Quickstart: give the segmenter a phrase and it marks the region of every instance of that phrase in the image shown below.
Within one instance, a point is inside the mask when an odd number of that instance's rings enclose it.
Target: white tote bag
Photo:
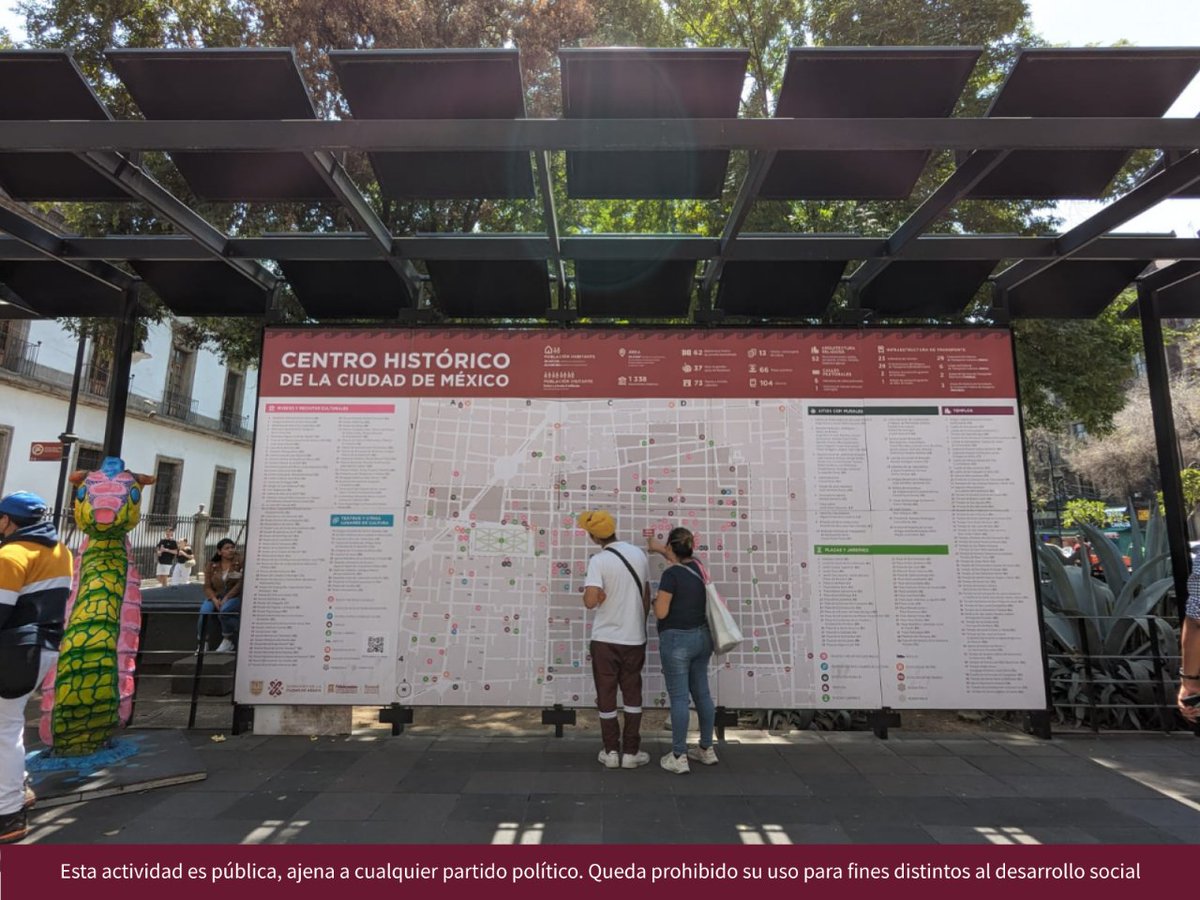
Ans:
[[[697,561],[703,575],[706,593],[706,615],[715,654],[723,654],[735,648],[744,638],[740,629],[702,564]],[[682,567],[695,577],[701,577],[686,565]]]

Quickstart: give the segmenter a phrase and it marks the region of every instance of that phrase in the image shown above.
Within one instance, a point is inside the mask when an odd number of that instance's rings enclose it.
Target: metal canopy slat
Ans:
[[[305,311],[314,319],[393,318],[403,309],[412,309],[414,300],[404,280],[386,260],[375,260],[339,262],[294,260],[280,262],[281,269]]]
[[[27,120],[109,120],[109,114],[82,76],[70,55],[59,51],[18,51],[0,51],[0,82],[6,89],[0,90],[0,121]],[[67,152],[31,153],[0,153],[0,186],[16,199],[31,201],[101,201],[129,199],[127,194]]]
[[[452,317],[478,317],[524,319],[545,317],[550,306],[549,277],[546,259],[526,260],[472,260],[444,261],[430,260],[426,263],[435,294],[435,307],[445,315]]]
[[[1022,50],[987,113],[988,117],[1162,117],[1200,70],[1200,48],[1113,48],[1042,48]],[[1065,150],[1017,150],[970,191],[969,197],[991,199],[1092,199],[1100,197],[1131,154],[1125,149],[1097,151]]]
[[[950,116],[982,49],[963,48],[808,48],[791,50],[775,114],[776,118],[929,118]],[[930,155],[930,150],[892,151],[857,150],[853,151],[792,151],[779,153],[759,193],[766,199],[901,199],[909,196]]]
[[[40,262],[0,262],[0,283],[8,287],[26,307],[46,318],[64,316],[109,317],[119,316],[124,307],[125,293],[104,284],[92,277],[55,261]]]
[[[220,261],[172,262],[136,260],[130,263],[167,307],[177,314],[187,316],[261,316],[266,312],[270,291],[259,287]]]
[[[355,119],[518,119],[526,117],[518,51],[501,49],[480,50],[398,50],[332,51],[329,56]],[[384,195],[392,199],[485,199],[532,198],[534,180],[528,151],[434,152],[372,153],[370,158]]]
[[[109,50],[106,56],[148,120],[251,120],[267,118],[298,120],[317,118],[291,49],[185,50],[130,50]],[[334,194],[300,152],[239,153],[174,151],[170,157],[197,197],[208,201],[243,202],[282,200],[321,201],[333,199]]]
[[[859,296],[859,306],[873,311],[876,317],[941,317],[961,313],[972,300],[995,267],[997,260],[922,261],[901,260],[893,262],[867,285]]]
[[[688,314],[696,268],[696,261],[669,257],[661,259],[602,260],[575,258],[575,288],[577,312],[580,316],[648,319],[683,318]]]
[[[714,306],[728,316],[743,316],[757,318],[819,318],[824,316],[846,266],[846,261],[798,262],[794,261],[732,262],[725,263],[719,283]]]
[[[1008,309],[1012,318],[1093,318],[1104,310],[1149,265],[1149,260],[1095,261],[1068,260],[1044,271],[1007,292]]]
[[[559,51],[565,119],[696,119],[736,117],[749,53],[745,51],[718,49],[563,49]],[[571,198],[630,199],[720,198],[724,185],[729,153],[724,150],[687,150],[683,151],[619,152],[572,151],[567,153],[567,186]]]

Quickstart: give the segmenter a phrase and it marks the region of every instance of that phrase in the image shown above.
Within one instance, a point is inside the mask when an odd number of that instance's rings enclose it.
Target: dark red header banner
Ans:
[[[932,398],[973,400],[1016,397],[1010,334],[1004,330],[724,331],[659,330],[655,331],[599,330],[470,331],[268,330],[264,343],[260,396],[305,398],[458,396],[545,398],[638,398],[661,397],[758,398]]]

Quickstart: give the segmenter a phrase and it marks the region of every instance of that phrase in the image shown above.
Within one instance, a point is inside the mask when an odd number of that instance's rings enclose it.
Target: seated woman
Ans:
[[[218,542],[216,554],[205,569],[203,586],[206,598],[200,609],[200,619],[198,629],[198,640],[204,640],[207,617],[215,612],[220,622],[222,639],[215,652],[230,652],[235,649],[240,620],[243,580],[243,562],[234,542],[226,537]]]
[[[718,760],[713,744],[715,708],[708,685],[708,667],[714,648],[706,619],[706,594],[704,569],[693,557],[694,537],[687,528],[678,527],[672,529],[665,544],[652,537],[648,541],[648,550],[664,556],[672,565],[663,571],[653,608],[657,620],[662,670],[669,697],[673,750],[660,759],[661,767],[674,774],[689,773],[689,759],[708,765],[716,764]],[[687,731],[689,715],[689,693],[695,705],[699,719],[700,735],[698,748],[687,748]]]

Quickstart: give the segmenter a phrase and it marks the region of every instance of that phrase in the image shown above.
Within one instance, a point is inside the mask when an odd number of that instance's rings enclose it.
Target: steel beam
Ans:
[[[558,298],[558,307],[561,311],[567,307],[569,293],[561,247],[552,182],[550,175],[550,161],[548,151],[535,153],[539,187],[543,209],[543,223],[546,230],[549,254],[554,273],[557,280],[556,291]]]
[[[32,218],[21,215],[19,211],[7,205],[0,205],[0,229],[12,236],[12,241],[4,241],[26,248],[26,255],[14,257],[0,254],[0,259],[24,258],[30,260],[54,260],[70,267],[116,291],[126,290],[138,281],[134,277],[101,259],[72,258],[66,255],[67,242],[63,237],[56,235]]]
[[[1025,260],[1009,267],[996,276],[995,281],[1010,290],[1025,282],[1064,259],[1074,256],[1083,248],[1125,222],[1200,181],[1200,151],[1194,151],[1173,165],[1165,168],[1155,176],[1145,181],[1077,226],[1057,238],[1055,244],[1055,258],[1047,260]]]
[[[178,199],[136,165],[117,153],[96,150],[76,154],[79,158],[112,182],[124,188],[135,198],[145,203],[160,216],[188,235],[208,252],[209,256],[224,263],[263,290],[270,292],[277,278],[256,261],[231,258],[228,254],[229,238],[205,220],[189,206]]]
[[[117,325],[109,390],[104,441],[104,456],[121,457],[124,430],[129,392],[129,385],[133,351],[136,344],[137,319],[140,311],[138,292],[139,288],[135,285],[125,292],[123,315]]]
[[[886,239],[840,235],[741,234],[728,253],[729,261],[808,261],[889,258]],[[395,238],[394,245],[405,259],[465,260],[549,259],[553,256],[547,235],[529,234],[444,234]],[[310,234],[229,239],[228,256],[237,259],[322,261],[337,262],[380,259],[377,243],[359,233]],[[90,260],[152,260],[197,261],[211,259],[212,253],[184,235],[114,235],[94,238],[71,237],[55,238],[58,256],[63,262],[78,263]],[[1056,237],[996,235],[923,235],[903,248],[904,260],[1054,259]],[[1088,244],[1072,256],[1076,259],[1097,260],[1144,259],[1200,260],[1200,239],[1147,235],[1108,235]],[[574,253],[591,258],[629,259],[628,241],[642,241],[639,237],[597,235],[565,238]],[[693,236],[659,238],[677,243],[677,258],[708,259],[720,250],[718,239]],[[39,260],[47,254],[17,239],[0,235],[0,260]]]
[[[767,174],[777,155],[776,150],[758,151],[752,155],[744,178],[725,224],[720,240],[720,249],[718,255],[709,261],[701,282],[701,297],[707,301],[711,301],[711,293],[738,238],[742,226],[753,204],[757,198]]]
[[[0,151],[73,152],[148,150],[207,151],[484,151],[777,150],[1001,150],[1034,149],[1057,151],[1149,148],[1189,151],[1200,145],[1200,119],[1141,118],[1137,117],[1087,118],[1046,117],[1042,118],[969,118],[789,119],[785,118],[581,119],[229,120],[6,121],[0,132]]]
[[[340,163],[332,153],[324,150],[305,152],[305,156],[356,224],[376,246],[379,252],[401,279],[409,293],[414,306],[418,305],[421,291],[420,275],[410,260],[396,257],[392,235]]]
[[[886,258],[876,258],[863,262],[849,279],[849,305],[856,308],[860,292],[886,268],[889,259],[900,254],[950,208],[969,193],[975,186],[1009,155],[1007,151],[990,150],[973,152],[891,235],[886,244]]]

